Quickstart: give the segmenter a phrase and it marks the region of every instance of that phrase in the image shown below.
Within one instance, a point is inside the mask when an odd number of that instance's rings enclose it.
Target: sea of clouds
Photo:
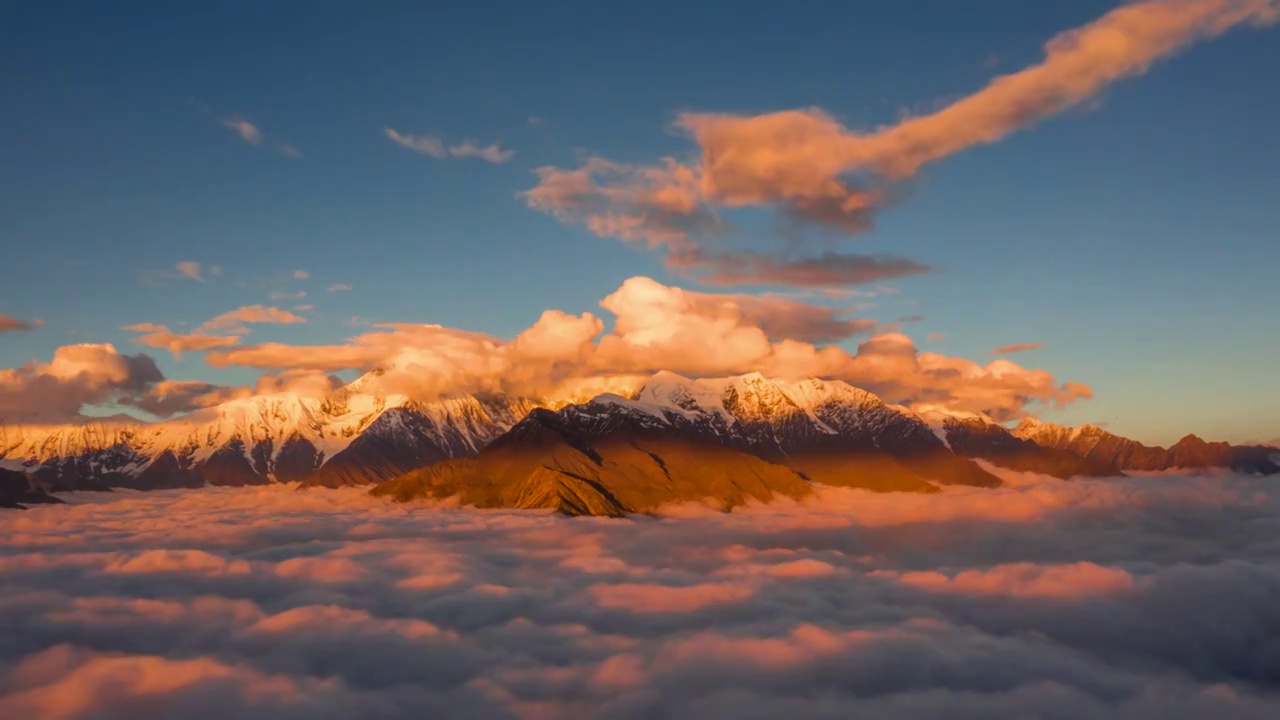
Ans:
[[[660,517],[570,519],[545,513],[391,504],[355,490],[301,492],[289,487],[67,495],[68,504],[0,514],[0,717],[11,718],[623,718],[1280,718],[1280,481],[1227,476],[1155,477],[1069,482],[1002,472],[1009,484],[998,490],[956,489],[929,496],[827,489],[803,503],[781,502],[724,514],[696,506],[675,507]]]

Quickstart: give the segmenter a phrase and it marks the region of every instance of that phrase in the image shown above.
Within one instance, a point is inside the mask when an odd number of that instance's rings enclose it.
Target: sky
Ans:
[[[475,366],[501,378],[536,371],[602,377],[652,370],[812,372],[862,380],[908,405],[936,404],[1011,420],[1029,412],[1063,424],[1094,422],[1145,442],[1169,444],[1188,432],[1238,442],[1280,438],[1280,384],[1273,380],[1280,339],[1276,291],[1280,97],[1268,88],[1280,66],[1275,4],[1266,0],[961,4],[927,0],[911,3],[806,3],[784,13],[774,4],[581,3],[216,3],[196,8],[157,4],[38,3],[6,8],[0,30],[6,132],[0,134],[0,230],[6,271],[0,296],[0,369],[0,409],[21,417],[55,404],[73,415],[160,408],[135,401],[162,382],[201,384],[200,403],[314,372],[349,378],[412,350],[434,354],[406,369],[438,369],[441,341],[416,324],[448,327],[450,368],[430,389],[475,385]],[[873,358],[911,355],[912,368],[887,378]],[[837,317],[861,321],[816,333],[814,322]],[[833,359],[808,348],[830,344],[852,354]],[[103,353],[58,349],[108,342]]]

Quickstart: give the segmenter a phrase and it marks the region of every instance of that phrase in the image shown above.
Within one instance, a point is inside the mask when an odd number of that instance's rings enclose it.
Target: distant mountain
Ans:
[[[1118,476],[1124,474],[1121,469],[1106,458],[1083,457],[1069,450],[1049,445],[1041,445],[1033,440],[1018,436],[1005,427],[987,418],[977,416],[952,417],[942,420],[942,427],[951,450],[966,457],[983,459],[996,465],[1018,471],[1039,473],[1061,478]]]
[[[45,492],[123,488],[142,489],[297,482],[305,486],[375,485],[438,464],[442,468],[379,491],[399,497],[439,494],[444,487],[470,488],[460,494],[490,503],[536,504],[586,512],[635,511],[658,499],[688,499],[714,485],[708,496],[730,503],[801,492],[792,480],[886,491],[931,492],[946,484],[994,486],[1000,481],[973,461],[977,458],[1003,467],[1064,477],[1118,475],[1125,471],[1218,467],[1261,473],[1280,473],[1274,448],[1229,446],[1188,436],[1171,448],[1148,447],[1090,426],[1067,428],[1027,419],[1013,431],[981,415],[930,414],[928,419],[843,382],[822,380],[778,381],[754,374],[697,380],[659,371],[634,393],[585,399],[457,395],[425,403],[372,391],[377,370],[320,399],[285,393],[237,399],[172,421],[153,423],[112,420],[59,426],[0,425],[0,467],[17,472],[31,488]],[[639,497],[623,489],[646,478],[657,481],[649,495]],[[495,473],[489,491],[471,487],[483,473]],[[743,472],[740,488],[725,474]],[[515,501],[502,487],[520,488]],[[539,468],[562,469],[547,477]],[[527,448],[525,436],[540,438]]]
[[[31,504],[41,504],[62,503],[63,501],[47,493],[36,484],[26,473],[0,468],[0,508],[22,509]]]
[[[147,489],[217,485],[235,486],[298,481],[306,484],[334,486],[377,482],[434,461],[473,453],[514,424],[534,406],[532,401],[465,396],[428,403],[413,402],[402,396],[379,396],[362,392],[360,380],[322,399],[287,394],[265,395],[233,400],[173,421],[157,423],[104,422],[56,426],[0,425],[0,460],[7,468],[24,470],[46,491],[89,490],[117,487]]]
[[[1224,442],[1207,442],[1194,435],[1187,435],[1169,448],[1147,446],[1130,439],[1110,433],[1094,425],[1066,427],[1029,418],[1022,421],[1013,431],[1014,436],[1031,441],[1042,447],[1062,449],[1091,461],[1128,471],[1157,471],[1179,469],[1225,468],[1241,472],[1261,474],[1280,474],[1280,467],[1275,449],[1262,446],[1233,446]]]
[[[885,491],[936,491],[939,484],[998,485],[1000,480],[967,459],[954,454],[920,418],[842,382],[811,380],[786,384],[754,374],[718,379],[691,380],[671,373],[658,373],[632,398],[609,394],[555,411],[537,409],[475,457],[442,462],[383,483],[372,492],[397,499],[458,497],[462,502],[487,507],[549,507],[573,514],[612,514],[650,510],[665,502],[710,498],[728,508],[752,498],[763,500],[778,494],[796,497],[809,491],[808,481]]]

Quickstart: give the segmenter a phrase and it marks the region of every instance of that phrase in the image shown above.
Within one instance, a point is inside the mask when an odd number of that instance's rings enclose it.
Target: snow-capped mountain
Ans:
[[[632,398],[609,394],[555,411],[537,410],[496,443],[518,442],[524,433],[542,433],[546,426],[587,438],[661,437],[706,447],[713,446],[729,448],[794,469],[813,481],[878,489],[935,490],[935,483],[952,484],[997,485],[999,480],[966,459],[954,454],[921,418],[907,410],[885,404],[878,397],[840,381],[807,380],[792,382],[769,380],[757,373],[716,379],[690,379],[660,371]]]
[[[0,466],[28,473],[46,488],[56,490],[122,487],[145,489],[208,485],[239,485],[299,481],[333,485],[378,481],[435,460],[473,453],[518,421],[532,405],[528,401],[466,396],[422,404],[397,395],[383,397],[362,393],[356,383],[320,399],[287,393],[237,399],[172,421],[157,423],[94,423],[60,426],[0,426]]]

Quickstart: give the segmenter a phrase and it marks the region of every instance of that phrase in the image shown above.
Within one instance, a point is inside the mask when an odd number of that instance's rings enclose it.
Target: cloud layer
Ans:
[[[988,414],[1005,420],[1044,406],[1060,406],[1092,395],[1087,385],[1059,381],[1046,371],[1027,369],[1003,359],[985,365],[918,350],[910,338],[897,332],[872,333],[881,327],[872,320],[849,318],[842,310],[781,297],[696,292],[668,286],[637,276],[628,280],[599,304],[616,318],[607,333],[604,320],[589,312],[574,316],[557,310],[546,310],[535,324],[510,340],[436,325],[383,324],[342,344],[302,346],[270,342],[210,351],[205,359],[215,367],[242,366],[271,371],[311,371],[321,373],[379,368],[388,372],[369,380],[364,390],[428,398],[451,392],[494,392],[576,400],[597,392],[632,390],[654,371],[667,370],[691,376],[718,376],[755,372],[778,378],[837,377],[881,395],[887,402]],[[870,334],[852,353],[827,342],[844,340]]]
[[[669,267],[720,284],[840,285],[920,273],[926,268],[903,258],[830,253],[818,259],[793,254],[725,251],[722,237],[734,229],[721,216],[725,209],[771,207],[786,223],[818,224],[849,235],[869,230],[877,212],[898,199],[902,185],[917,175],[923,166],[976,146],[990,144],[1093,97],[1117,81],[1145,73],[1151,65],[1199,41],[1212,39],[1239,25],[1269,25],[1280,19],[1280,8],[1271,0],[1151,0],[1124,4],[1087,25],[1058,34],[1046,43],[1042,62],[993,79],[985,87],[931,114],[913,117],[867,132],[850,129],[821,109],[807,108],[753,115],[683,112],[674,123],[697,144],[696,161],[669,158],[650,166],[620,164],[601,157],[590,157],[577,168],[539,167],[539,185],[523,194],[528,205],[597,234],[664,250]]]
[[[55,718],[174,716],[199,718],[434,717],[494,718],[791,717],[798,718],[1270,718],[1279,710],[1280,548],[1275,542],[1280,506],[1262,481],[1223,476],[1066,482],[1009,473],[1001,490],[952,488],[933,496],[823,490],[810,500],[752,507],[728,515],[690,504],[656,517],[619,520],[383,503],[357,491],[296,491],[289,487],[69,495],[70,504],[9,515],[0,554],[0,716]]]

